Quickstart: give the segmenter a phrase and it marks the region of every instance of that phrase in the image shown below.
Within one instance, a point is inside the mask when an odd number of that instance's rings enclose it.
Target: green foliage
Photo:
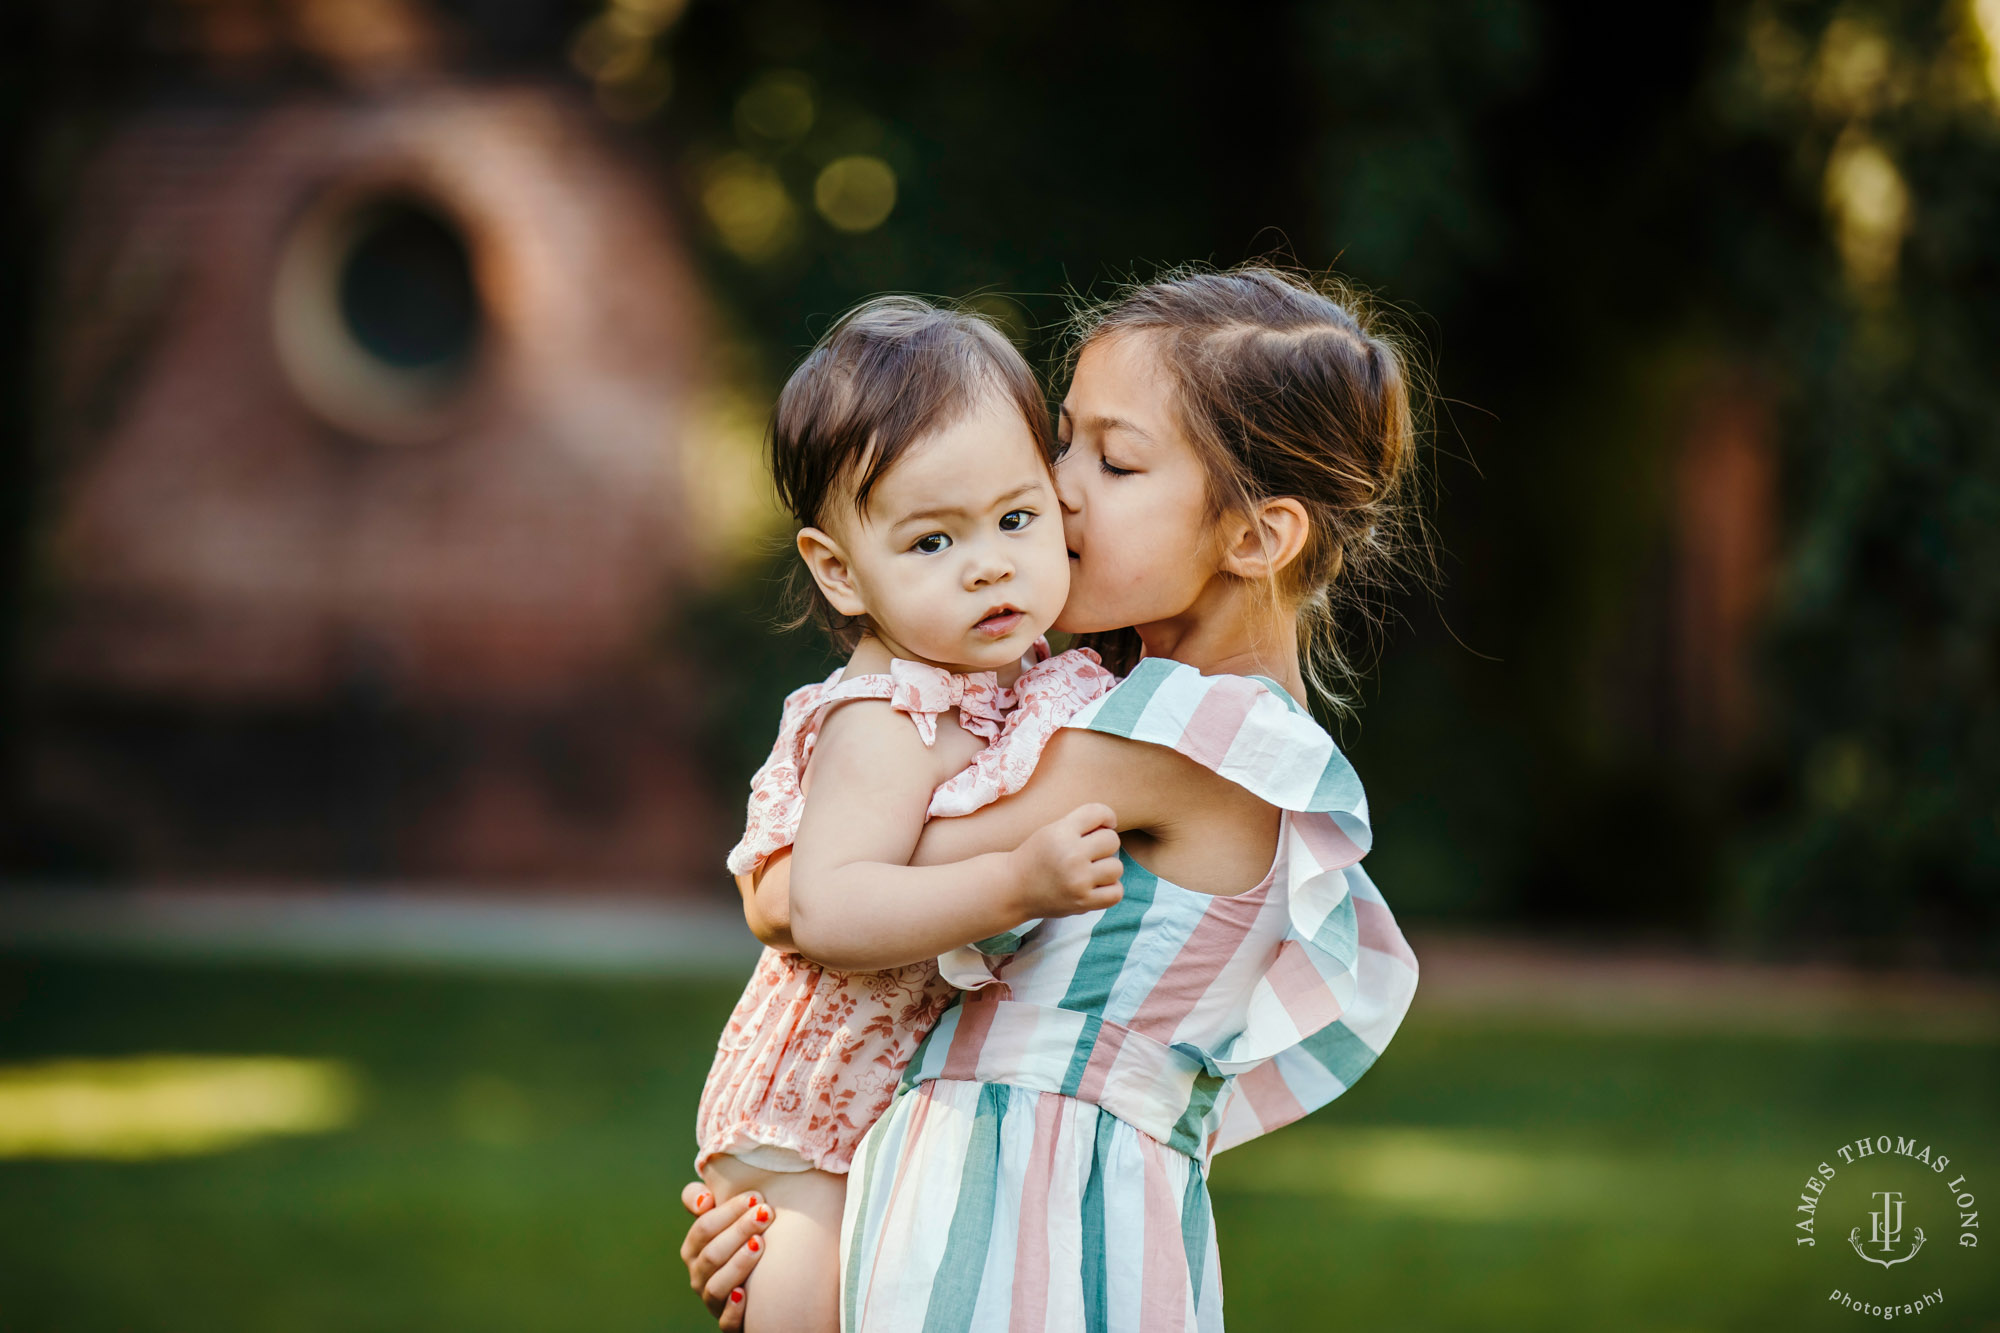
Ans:
[[[1875,957],[1919,946],[1962,961],[2000,959],[2000,373],[2000,73],[1967,5],[1754,6],[1717,100],[1735,132],[1788,155],[1788,202],[1797,215],[1824,217],[1823,240],[1767,276],[1756,296],[1771,310],[1773,334],[1760,350],[1788,376],[1787,543],[1769,631],[1768,694],[1774,708],[1775,799],[1741,837],[1737,926],[1768,938],[1844,939]],[[1768,225],[1746,229],[1741,249],[1763,256],[1778,248]]]
[[[762,3],[694,6],[659,42],[676,84],[658,123],[720,283],[775,379],[832,314],[875,290],[1008,294],[987,305],[1054,365],[1065,291],[1188,258],[1229,262],[1276,247],[1355,277],[1410,313],[1442,397],[1430,477],[1450,585],[1436,610],[1414,603],[1381,664],[1379,695],[1347,731],[1382,824],[1375,860],[1394,901],[1423,915],[1641,924],[1768,948],[1945,949],[1968,962],[2000,948],[2000,697],[1995,435],[1996,113],[1989,52],[1964,5],[1726,3],[1654,11],[1642,45],[1603,7],[1543,0],[1298,4],[1237,24],[1188,5],[816,10]],[[1780,567],[1763,646],[1759,730],[1732,751],[1687,726],[1675,696],[1673,463],[1694,425],[1688,405],[1725,373],[1775,386],[1780,403]],[[844,231],[814,193],[830,163],[860,153],[894,174],[896,201],[878,226]],[[763,249],[732,243],[717,198],[780,208],[785,221]],[[718,710],[751,728],[732,764],[746,770],[780,690],[776,676]],[[725,630],[730,649],[776,671],[740,630]],[[710,628],[747,614],[714,603]]]

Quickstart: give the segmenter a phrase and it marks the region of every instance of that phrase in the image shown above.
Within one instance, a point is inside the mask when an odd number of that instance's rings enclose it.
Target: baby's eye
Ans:
[[[1112,476],[1124,476],[1133,475],[1136,470],[1118,467],[1114,465],[1107,459],[1100,457],[1100,469],[1106,474]]]
[[[944,533],[931,533],[917,539],[911,549],[921,554],[936,554],[948,548],[952,540]]]
[[[1030,524],[1037,515],[1032,510],[1018,509],[1009,512],[1001,517],[999,524],[1002,531],[1013,532],[1022,530]]]

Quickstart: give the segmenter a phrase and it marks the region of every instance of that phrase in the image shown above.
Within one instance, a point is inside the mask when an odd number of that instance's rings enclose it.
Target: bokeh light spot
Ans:
[[[773,257],[789,248],[796,234],[796,209],[776,171],[746,154],[731,154],[717,161],[707,170],[700,195],[703,207],[724,245],[746,260],[759,261]]]
[[[857,155],[837,159],[824,168],[815,182],[814,198],[817,209],[828,222],[840,230],[857,233],[872,230],[888,218],[896,203],[897,185],[895,174],[886,162],[873,156]]]
[[[797,139],[811,130],[817,114],[812,82],[805,74],[789,70],[773,70],[759,77],[739,98],[735,110],[736,129],[746,138],[760,138],[783,142]]]
[[[1835,222],[1836,239],[1851,289],[1865,298],[1879,297],[1894,283],[1901,246],[1910,226],[1911,202],[1903,177],[1884,149],[1856,127],[1852,127],[1840,137],[1828,161],[1825,178],[1825,202]]]

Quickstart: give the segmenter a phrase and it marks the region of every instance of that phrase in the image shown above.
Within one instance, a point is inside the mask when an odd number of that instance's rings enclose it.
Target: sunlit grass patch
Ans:
[[[270,1056],[224,1057],[159,1054],[111,1059],[60,1059],[0,1068],[0,1158],[91,1158],[127,1160],[221,1152],[267,1135],[326,1133],[352,1122],[360,1100],[355,1073],[342,1062]]]
[[[1391,1213],[1453,1221],[1593,1220],[1614,1214],[1625,1200],[1645,1199],[1652,1214],[1671,1213],[1690,1178],[1688,1161],[1578,1148],[1493,1132],[1421,1128],[1356,1127],[1304,1124],[1241,1147],[1216,1163],[1213,1186],[1216,1192],[1347,1199]],[[1700,1176],[1711,1204],[1717,1190],[1754,1192],[1765,1172],[1743,1170],[1741,1163]]]

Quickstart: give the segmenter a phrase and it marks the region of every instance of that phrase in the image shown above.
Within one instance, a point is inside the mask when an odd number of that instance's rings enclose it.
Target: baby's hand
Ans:
[[[1081,805],[1065,816],[1040,828],[1013,852],[1023,901],[1023,919],[1062,917],[1111,907],[1122,899],[1120,848],[1114,811],[1101,803]]]

